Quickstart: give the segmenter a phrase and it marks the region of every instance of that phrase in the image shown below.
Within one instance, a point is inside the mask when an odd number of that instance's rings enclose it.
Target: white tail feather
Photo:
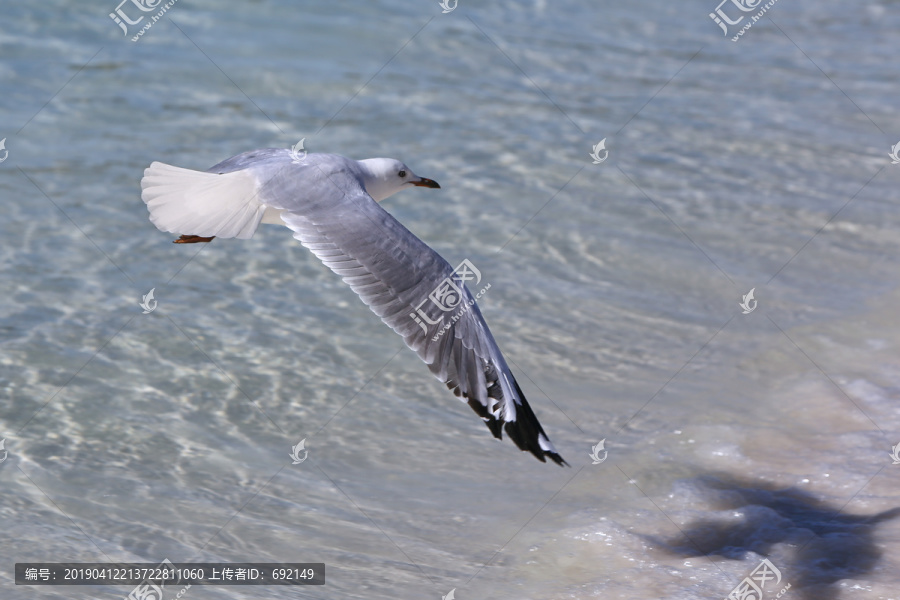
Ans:
[[[267,207],[259,201],[257,180],[251,173],[245,170],[222,174],[209,173],[185,169],[154,161],[145,171],[141,181],[142,197],[150,212],[150,220],[162,231],[180,234],[248,239],[256,230]]]

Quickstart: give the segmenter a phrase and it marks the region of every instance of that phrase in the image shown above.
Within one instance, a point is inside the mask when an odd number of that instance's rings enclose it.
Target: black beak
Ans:
[[[423,187],[438,189],[440,189],[440,185],[435,181],[431,179],[423,178],[419,178],[421,179],[412,183],[413,185]]]

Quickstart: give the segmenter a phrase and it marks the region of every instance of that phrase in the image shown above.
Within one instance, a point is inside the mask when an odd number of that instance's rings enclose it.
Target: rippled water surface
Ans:
[[[129,586],[30,587],[13,585],[12,564],[26,561],[325,562],[327,586],[302,588],[194,586],[184,598],[412,598],[577,599],[723,599],[767,557],[780,572],[763,597],[810,598],[900,599],[900,465],[892,464],[891,448],[900,444],[900,213],[897,206],[900,169],[887,154],[898,141],[896,43],[900,3],[780,0],[735,43],[709,17],[717,2],[468,2],[443,15],[439,2],[312,3],[179,1],[135,43],[111,20],[117,2],[52,0],[39,4],[5,3],[0,24],[0,135],[9,154],[0,166],[0,430],[7,454],[0,467],[1,598],[122,599]],[[150,223],[139,193],[142,172],[154,159],[200,170],[248,149],[291,146],[302,138],[308,151],[400,158],[443,189],[406,191],[384,202],[389,211],[454,265],[468,258],[491,285],[480,307],[542,424],[571,468],[540,463],[485,428],[369,310],[285,229],[264,226],[252,240],[218,240],[208,245],[175,245]],[[290,449],[304,438],[309,459],[293,466]],[[137,304],[153,288],[158,306],[146,315]],[[602,139],[609,154],[599,165],[588,154]],[[721,8],[733,19],[742,13],[731,3]]]

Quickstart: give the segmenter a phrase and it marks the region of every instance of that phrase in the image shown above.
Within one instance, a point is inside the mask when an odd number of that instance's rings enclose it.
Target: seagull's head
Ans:
[[[412,172],[403,162],[394,159],[378,158],[359,161],[363,168],[364,185],[368,194],[375,200],[379,202],[404,189],[414,186],[433,188],[440,188],[439,184],[433,180],[421,177]]]

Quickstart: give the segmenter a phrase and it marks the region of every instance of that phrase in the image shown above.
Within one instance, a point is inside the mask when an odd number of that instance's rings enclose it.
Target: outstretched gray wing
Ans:
[[[455,307],[447,312],[429,298],[432,292],[457,280],[449,263],[414,235],[383,209],[367,194],[351,162],[332,155],[312,165],[304,165],[304,177],[297,177],[291,166],[271,165],[256,175],[264,182],[259,197],[265,204],[282,209],[281,217],[298,240],[347,283],[369,308],[403,338],[428,366],[432,373],[482,417],[495,437],[501,438],[503,429],[520,449],[530,452],[543,462],[546,456],[558,464],[565,464],[540,425],[506,363],[469,290],[457,284],[462,298],[449,297]]]

